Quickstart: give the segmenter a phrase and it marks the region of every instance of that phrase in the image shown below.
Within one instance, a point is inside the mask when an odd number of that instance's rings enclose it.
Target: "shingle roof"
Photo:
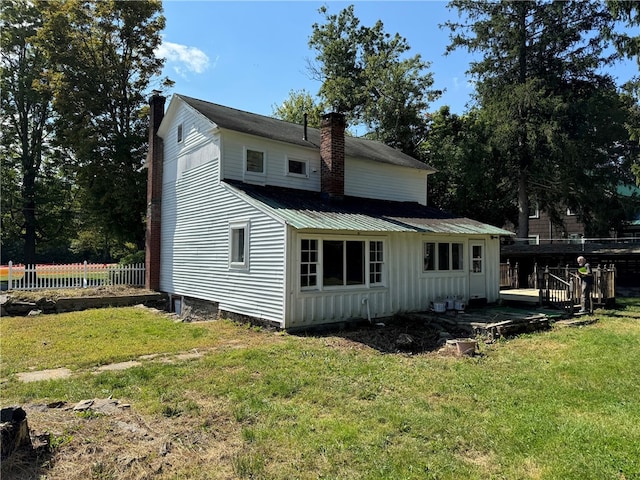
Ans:
[[[512,232],[467,218],[454,215],[435,208],[422,205],[415,202],[398,202],[345,196],[343,200],[328,200],[319,192],[304,191],[279,187],[250,185],[239,181],[226,181],[234,190],[260,206],[298,230],[338,230],[372,232],[420,232],[441,234],[502,235],[514,236]]]
[[[243,111],[182,95],[175,95],[179,98],[198,111],[221,128],[253,135],[274,140],[316,149],[320,148],[320,130],[315,128],[307,127],[307,140],[304,139],[304,126],[269,117]],[[345,156],[374,160],[380,162],[423,170],[435,171],[432,167],[398,150],[376,141],[346,136],[345,141]]]

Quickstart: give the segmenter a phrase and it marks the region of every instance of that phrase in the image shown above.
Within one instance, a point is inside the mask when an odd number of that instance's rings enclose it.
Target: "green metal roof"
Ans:
[[[418,204],[417,202],[397,202],[344,196],[343,200],[330,200],[318,192],[303,191],[269,186],[265,187],[227,181],[237,193],[243,195],[247,200],[288,224],[299,230],[318,230],[380,232],[418,232],[440,234],[483,235],[502,235],[513,236],[513,232],[464,217],[456,216],[438,209]]]

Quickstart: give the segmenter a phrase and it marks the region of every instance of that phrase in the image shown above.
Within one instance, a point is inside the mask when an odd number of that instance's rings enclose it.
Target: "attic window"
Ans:
[[[183,138],[183,124],[179,124],[177,127],[177,141],[178,143],[182,142]]]
[[[307,171],[308,163],[307,161],[289,158],[288,161],[288,167],[287,174],[293,176],[308,177]]]
[[[246,160],[246,172],[265,174],[264,152],[250,149],[246,149]]]

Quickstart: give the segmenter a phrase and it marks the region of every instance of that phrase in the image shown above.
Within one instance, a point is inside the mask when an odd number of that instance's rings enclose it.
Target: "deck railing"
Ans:
[[[500,288],[519,288],[519,270],[518,263],[512,266],[508,259],[507,262],[500,264]]]
[[[145,284],[145,264],[122,265],[118,264],[92,264],[85,261],[84,263],[55,265],[44,264],[32,265],[15,265],[11,262],[5,266],[0,266],[0,278],[8,290],[32,290],[94,287],[106,285],[123,285],[141,287]]]
[[[529,288],[540,289],[540,296],[542,300],[549,304],[568,309],[566,305],[570,303],[574,309],[579,304],[581,296],[581,283],[577,274],[578,267],[551,267],[547,266],[543,269],[539,269],[537,264],[534,264],[534,272],[529,277]],[[616,269],[614,265],[599,265],[592,269],[593,275],[592,305],[605,305],[615,300],[615,281]]]

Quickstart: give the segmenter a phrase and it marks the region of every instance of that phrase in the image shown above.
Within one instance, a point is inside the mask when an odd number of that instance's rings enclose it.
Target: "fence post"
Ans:
[[[87,262],[85,259],[84,263],[84,267],[83,284],[83,288],[87,288]]]
[[[13,267],[12,261],[9,261],[8,264],[8,284],[7,286],[8,290],[12,290],[12,265]]]

